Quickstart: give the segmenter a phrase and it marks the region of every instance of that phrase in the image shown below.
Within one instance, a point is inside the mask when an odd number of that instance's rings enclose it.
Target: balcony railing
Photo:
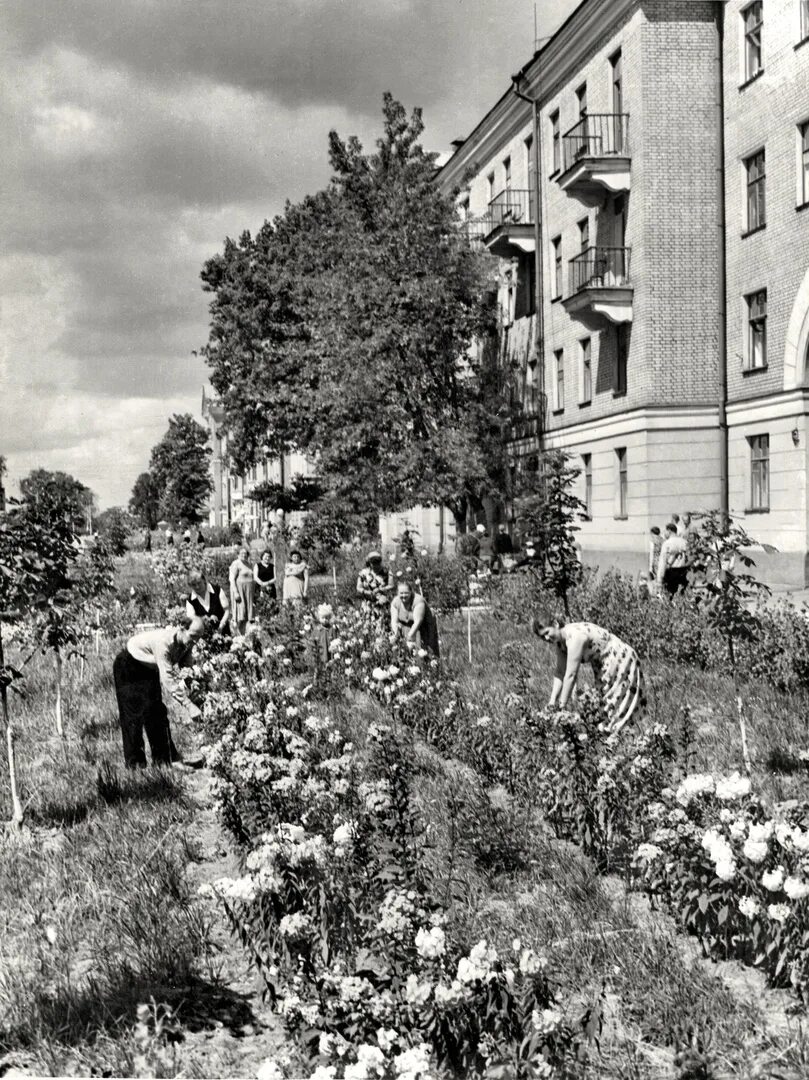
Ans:
[[[610,114],[589,114],[582,118],[576,125],[563,135],[563,173],[584,159],[600,159],[608,157],[629,157],[628,138],[629,115],[625,113],[612,113]]]
[[[488,204],[488,216],[492,230],[500,226],[514,225],[528,225],[533,223],[534,193],[528,190],[514,189],[505,189],[495,196]]]
[[[569,287],[571,296],[589,288],[630,288],[630,247],[613,247],[591,246],[569,261]]]
[[[478,217],[468,218],[461,222],[461,231],[469,244],[480,244],[493,229],[491,218],[487,215],[483,215]]]

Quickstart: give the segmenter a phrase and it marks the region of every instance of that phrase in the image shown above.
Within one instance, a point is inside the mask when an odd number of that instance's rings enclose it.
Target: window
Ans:
[[[517,270],[518,284],[515,302],[515,319],[517,319],[534,314],[536,309],[536,265],[534,253],[520,253]]]
[[[552,152],[551,156],[552,164],[552,175],[558,173],[561,167],[560,148],[560,118],[558,110],[550,115],[552,147]]]
[[[555,368],[554,391],[555,389],[554,411],[563,411],[565,394],[564,389],[564,351],[560,349],[554,352]]]
[[[562,246],[562,238],[559,236],[552,240],[553,260],[553,292],[552,299],[557,299],[562,296],[563,288]]]
[[[800,0],[799,6],[800,12],[800,42],[809,38],[809,0]]]
[[[487,182],[487,201],[491,202],[494,197],[495,191],[494,193],[495,176],[493,172],[487,176],[486,184]]]
[[[529,135],[524,141],[525,154],[526,160],[526,170],[527,184],[529,195],[530,221],[535,223],[536,188],[534,173],[535,160],[533,146],[533,136]]]
[[[592,455],[589,453],[582,455],[583,472],[584,482],[584,496],[583,501],[585,509],[585,515],[588,520],[592,520]]]
[[[621,114],[623,110],[622,77],[622,55],[620,49],[610,58],[612,89],[612,101],[613,113],[617,114]]]
[[[585,218],[578,223],[580,252],[586,252],[589,248],[590,244],[589,239],[589,218]]]
[[[799,138],[799,205],[809,204],[809,120],[800,125],[798,130]]]
[[[581,404],[586,404],[590,403],[592,395],[592,373],[591,338],[586,338],[581,341]]]
[[[744,164],[746,173],[746,233],[752,232],[765,226],[766,220],[765,186],[766,182],[765,163],[765,150],[761,150],[745,160]]]
[[[576,91],[577,102],[578,106],[579,119],[582,120],[587,116],[587,84],[583,83]]]
[[[504,186],[505,189],[510,189],[512,176],[511,163],[511,156],[505,158],[503,162]]]
[[[750,510],[769,510],[769,434],[763,434],[749,437],[751,464],[751,497]]]
[[[746,296],[748,324],[746,370],[757,370],[767,367],[766,340],[767,294],[766,289]]]
[[[462,221],[468,221],[470,216],[470,199],[468,195],[460,202],[459,207],[460,216]]]
[[[626,448],[617,448],[615,452],[616,458],[616,486],[615,517],[622,519],[627,518],[627,491],[628,487],[627,468],[627,453]]]
[[[625,323],[616,326],[616,361],[614,395],[624,395],[627,391],[627,373],[629,349],[629,325]]]
[[[742,13],[744,36],[744,54],[745,62],[744,75],[745,81],[749,81],[758,75],[763,69],[762,58],[762,43],[763,5],[762,0],[757,0],[745,9]]]

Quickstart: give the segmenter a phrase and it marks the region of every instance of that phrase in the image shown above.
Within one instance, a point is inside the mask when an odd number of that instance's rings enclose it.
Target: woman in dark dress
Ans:
[[[268,548],[261,555],[259,560],[254,567],[254,579],[259,594],[273,600],[277,598],[275,571],[271,552]]]

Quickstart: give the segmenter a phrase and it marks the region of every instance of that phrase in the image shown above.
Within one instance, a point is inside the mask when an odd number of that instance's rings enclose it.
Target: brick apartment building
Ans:
[[[580,492],[590,514],[579,535],[587,561],[643,569],[650,526],[665,524],[673,512],[728,506],[756,537],[779,550],[767,572],[775,580],[803,585],[809,540],[807,362],[809,331],[809,206],[809,57],[809,1],[711,2],[696,0],[585,0],[533,58],[437,174],[444,190],[457,190],[468,237],[499,259],[500,350],[526,414],[514,430],[513,457],[530,463],[540,446],[565,448],[581,468]]]
[[[243,475],[231,471],[228,461],[227,438],[224,410],[220,403],[208,397],[203,389],[201,415],[209,433],[209,442],[212,452],[210,463],[212,487],[209,509],[209,525],[225,527],[238,522],[246,536],[255,538],[260,532],[262,524],[270,519],[270,511],[251,497],[252,490],[259,482],[268,481],[287,485],[298,475],[309,476],[313,474],[312,465],[303,454],[291,453],[282,458],[267,459]],[[293,526],[302,524],[303,512],[293,511],[288,516],[288,523]]]

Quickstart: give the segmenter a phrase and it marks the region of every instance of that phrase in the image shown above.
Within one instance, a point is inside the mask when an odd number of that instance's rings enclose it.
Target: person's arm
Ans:
[[[426,614],[426,602],[422,599],[414,601],[413,610],[413,621],[406,635],[408,641],[413,641],[421,626],[424,621]]]
[[[191,603],[187,598],[185,606],[185,613],[188,618],[196,618],[196,612],[194,608]]]
[[[167,690],[178,706],[182,709],[193,719],[201,715],[201,711],[189,698],[184,682],[179,673],[178,668],[168,659],[168,645],[164,645],[154,650],[154,656],[159,672],[161,685]]]
[[[399,628],[397,602],[395,599],[391,604],[390,612],[391,620],[391,636],[398,636]]]
[[[260,564],[256,563],[253,568],[253,576],[254,582],[260,591],[264,584],[259,576],[258,569],[259,565]]]
[[[657,580],[659,584],[662,584],[667,567],[668,549],[668,541],[664,541],[661,547],[658,559],[657,576]]]
[[[559,708],[565,709],[576,685],[578,672],[586,642],[584,635],[577,635],[567,642],[567,656],[561,692],[559,699]]]
[[[309,581],[309,571],[308,566],[304,569],[303,580],[303,597],[306,598],[308,593]]]
[[[225,630],[230,623],[231,616],[230,605],[230,600],[225,590],[220,587],[219,591],[220,599],[223,609],[223,614],[220,620],[218,629]]]
[[[551,696],[549,702],[549,707],[555,707],[562,691],[564,677],[566,670],[566,653],[564,647],[556,646],[556,664],[553,681]]]
[[[357,595],[363,598],[368,598],[372,593],[364,586],[362,576],[358,574],[356,585],[356,591]]]

